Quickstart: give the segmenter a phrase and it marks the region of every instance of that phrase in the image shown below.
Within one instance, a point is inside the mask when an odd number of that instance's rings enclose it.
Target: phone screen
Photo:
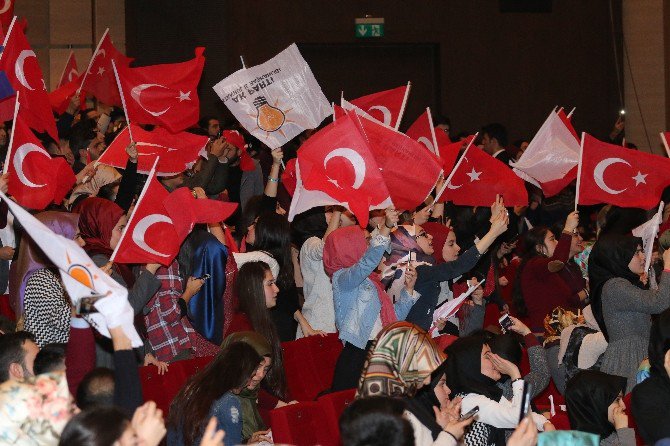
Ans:
[[[532,384],[528,383],[529,382],[524,382],[523,394],[522,397],[520,413],[519,418],[519,423],[530,413],[531,409],[531,402]]]

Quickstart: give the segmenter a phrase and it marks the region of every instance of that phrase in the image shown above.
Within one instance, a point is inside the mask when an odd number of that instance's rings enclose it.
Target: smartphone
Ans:
[[[499,323],[504,333],[506,333],[513,324],[513,322],[510,317],[509,314],[505,314],[499,318]]]
[[[207,280],[212,276],[208,273],[207,273],[202,276],[196,278],[202,280]]]
[[[479,411],[479,406],[476,406],[468,412],[464,414],[463,414],[459,417],[459,421],[462,421],[470,418],[477,414]]]
[[[94,313],[98,311],[94,305],[98,300],[107,296],[105,295],[99,294],[90,296],[82,297],[77,304],[76,313],[81,315],[86,314]]]
[[[532,384],[528,382],[524,382],[524,386],[519,417],[519,423],[530,413],[531,409],[531,404]]]

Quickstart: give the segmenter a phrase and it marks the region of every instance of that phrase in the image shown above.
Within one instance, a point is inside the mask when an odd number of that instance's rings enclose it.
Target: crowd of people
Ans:
[[[117,320],[106,320],[111,338],[100,336],[72,303],[56,267],[4,207],[0,209],[0,292],[4,292],[0,333],[0,445],[149,445],[192,446],[272,442],[271,430],[260,412],[294,404],[283,363],[282,342],[336,333],[343,345],[330,386],[323,393],[356,388],[356,399],[339,418],[343,445],[535,445],[540,431],[545,444],[633,445],[637,440],[628,415],[632,409],[638,436],[650,445],[670,436],[670,231],[666,212],[650,269],[646,270],[642,241],[630,232],[650,217],[648,212],[606,205],[574,207],[575,185],[549,199],[528,182],[529,206],[506,207],[501,195],[488,207],[457,206],[432,200],[443,183],[417,209],[373,209],[364,229],[349,210],[336,206],[314,208],[287,221],[291,195],[281,182],[282,163],[289,161],[314,131],[306,131],[279,150],[270,150],[242,128],[208,116],[189,132],[208,136],[207,155],[186,172],[158,178],[167,191],[187,186],[196,197],[238,202],[238,210],[225,222],[195,225],[172,263],[132,265],[110,262],[146,177],[137,171],[138,147],[128,144],[125,170],[95,162],[126,125],[122,111],[102,105],[81,111],[77,96],[57,119],[60,141],[39,135],[52,157],[64,157],[77,174],[77,183],[64,201],[34,215],[54,233],[76,241],[105,273],[127,289],[135,326],[145,345],[135,349]],[[143,402],[138,366],[149,366],[167,374],[173,362],[211,356],[211,362],[187,380],[164,415],[152,401]],[[506,163],[523,152],[528,141],[510,144],[502,124],[483,126],[477,148]],[[556,431],[551,415],[526,402],[542,393],[551,382],[563,396],[572,431]],[[471,294],[447,316],[433,316],[468,290]],[[0,147],[6,151],[11,121],[0,129]],[[450,132],[448,119],[436,117],[437,131]],[[438,347],[437,336],[452,339],[445,351]],[[0,178],[0,189],[7,192],[7,175]],[[621,137],[620,122],[610,138]],[[631,391],[632,408],[622,402]],[[530,369],[522,374],[524,356]]]

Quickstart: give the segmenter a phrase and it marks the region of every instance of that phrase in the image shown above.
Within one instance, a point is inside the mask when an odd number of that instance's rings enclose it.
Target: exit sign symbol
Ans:
[[[366,17],[364,18],[359,18],[355,19],[355,36],[358,38],[365,38],[384,37],[384,18],[376,18]]]

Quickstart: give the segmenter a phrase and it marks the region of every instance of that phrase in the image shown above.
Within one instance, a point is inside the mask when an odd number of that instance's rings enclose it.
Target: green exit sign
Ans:
[[[384,18],[371,18],[367,17],[365,18],[359,18],[355,19],[355,36],[358,38],[367,38],[384,37]]]

